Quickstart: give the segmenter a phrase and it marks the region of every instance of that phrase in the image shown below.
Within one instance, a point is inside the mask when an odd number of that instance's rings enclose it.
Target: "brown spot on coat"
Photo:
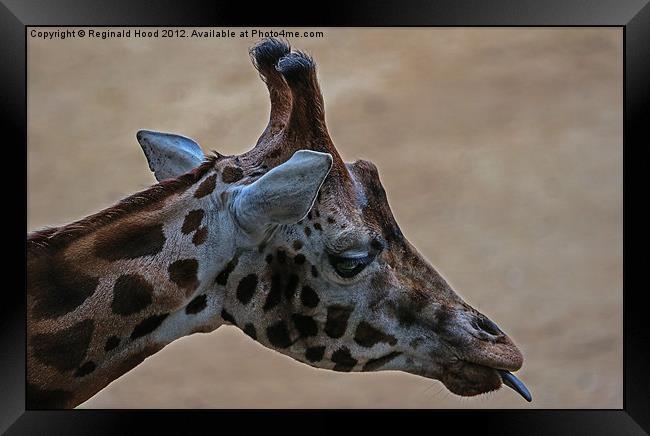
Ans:
[[[291,341],[289,336],[289,332],[285,321],[278,321],[278,322],[268,327],[267,328],[267,337],[270,343],[274,346],[280,348],[286,348],[291,345]]]
[[[34,301],[31,314],[36,319],[56,318],[72,311],[85,302],[95,291],[99,283],[99,279],[86,274],[72,267],[64,260],[55,257],[50,259],[45,258],[42,262],[29,262],[27,270],[27,293]]]
[[[255,328],[253,324],[249,323],[247,323],[243,330],[244,333],[250,337],[255,340],[257,339],[257,333]]]
[[[301,296],[300,296],[302,304],[307,307],[313,308],[317,307],[320,300],[317,294],[310,286],[306,285],[302,287]]]
[[[318,327],[316,323],[312,317],[299,314],[292,314],[291,318],[295,326],[301,337],[309,337],[316,336],[318,332]]]
[[[233,183],[238,181],[243,178],[243,170],[238,167],[229,166],[224,168],[222,176],[222,181],[225,183]]]
[[[237,323],[234,317],[224,308],[221,312],[221,316],[224,321],[228,322],[236,326],[237,326]]]
[[[435,333],[440,334],[444,332],[447,328],[447,326],[452,318],[451,311],[450,309],[447,309],[443,307],[436,312],[435,320],[431,324],[431,328]]]
[[[238,263],[238,256],[236,256],[229,261],[221,272],[217,276],[215,282],[220,285],[225,286],[227,283],[229,276],[234,270]]]
[[[327,318],[325,328],[326,334],[332,338],[340,338],[346,332],[349,317],[354,308],[337,305],[327,307]]]
[[[169,265],[168,269],[170,280],[180,287],[187,290],[194,291],[198,287],[199,283],[197,276],[198,266],[198,261],[195,259],[182,259],[176,261]]]
[[[130,336],[131,340],[136,339],[151,333],[159,327],[162,322],[166,319],[169,314],[167,313],[163,313],[165,314],[153,315],[145,319],[135,326]]]
[[[130,223],[110,227],[97,233],[94,245],[94,251],[97,256],[103,259],[111,261],[126,259],[134,259],[145,256],[151,256],[160,253],[162,250],[166,239],[163,232],[163,224],[136,224]]]
[[[317,346],[315,347],[311,347],[306,349],[305,355],[306,359],[310,361],[311,362],[318,362],[322,360],[325,350],[325,346]]]
[[[120,342],[120,338],[116,336],[110,336],[107,340],[103,349],[107,352],[112,350],[118,346]]]
[[[149,306],[152,302],[153,287],[139,274],[126,274],[117,278],[113,288],[113,297],[111,307],[113,313],[125,316],[137,313]]]
[[[204,243],[207,238],[208,234],[208,230],[206,226],[203,226],[196,231],[192,239],[192,243],[196,246],[198,246]]]
[[[185,314],[196,314],[200,312],[207,307],[207,297],[204,293],[191,300],[188,304],[185,309]]]
[[[284,282],[282,274],[274,274],[271,278],[271,287],[268,293],[263,309],[264,311],[268,311],[276,306],[280,303],[282,294],[283,286]]]
[[[189,212],[186,216],[182,225],[181,232],[186,235],[198,229],[204,217],[205,213],[203,209],[196,209],[198,210],[193,210]]]
[[[258,279],[256,274],[249,274],[240,280],[237,289],[236,295],[238,300],[244,305],[248,304],[251,300],[257,287]]]
[[[394,345],[397,343],[397,339],[391,335],[383,332],[364,321],[362,321],[358,326],[354,338],[355,342],[364,347],[369,348],[380,342],[388,343],[390,345]]]
[[[379,358],[370,360],[363,366],[362,371],[365,372],[370,371],[374,371],[385,365],[396,357],[402,354],[401,352],[392,352],[388,354]]]
[[[338,371],[348,372],[352,370],[357,363],[357,360],[352,357],[350,350],[346,347],[342,347],[336,351],[332,355],[331,359],[335,364],[333,370]]]
[[[194,195],[195,198],[202,198],[212,193],[216,186],[217,174],[214,174],[207,177],[199,186],[195,192]]]
[[[75,371],[74,376],[75,377],[83,377],[93,372],[96,368],[96,364],[91,361],[89,361],[85,363]]]
[[[401,300],[397,303],[396,312],[396,316],[398,321],[401,326],[409,326],[417,322],[418,315],[429,301],[427,296],[423,293],[414,291],[409,294],[409,297]]]
[[[299,281],[299,277],[295,274],[290,274],[287,281],[284,291],[285,297],[290,301],[292,300],[296,292]]]
[[[94,321],[90,319],[86,319],[54,333],[49,333],[37,334],[32,337],[30,342],[35,357],[45,364],[53,367],[62,372],[69,371],[79,366],[85,357],[94,329]]]

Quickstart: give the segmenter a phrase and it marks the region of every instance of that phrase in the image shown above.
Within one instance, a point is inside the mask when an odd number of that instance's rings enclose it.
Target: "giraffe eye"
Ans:
[[[329,261],[332,266],[338,275],[344,278],[350,278],[360,273],[367,265],[371,263],[375,256],[375,255],[366,254],[361,256],[340,256],[329,254]]]

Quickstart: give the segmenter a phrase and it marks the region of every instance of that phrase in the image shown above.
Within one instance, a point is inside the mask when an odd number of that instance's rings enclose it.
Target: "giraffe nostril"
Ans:
[[[473,327],[478,330],[486,332],[494,336],[500,336],[505,335],[503,331],[491,320],[485,317],[476,317],[473,323]]]

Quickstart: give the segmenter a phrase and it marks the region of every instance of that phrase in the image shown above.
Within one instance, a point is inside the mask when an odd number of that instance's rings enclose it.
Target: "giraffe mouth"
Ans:
[[[465,360],[461,360],[447,367],[440,381],[453,393],[463,396],[474,396],[497,390],[504,385],[516,392],[528,402],[532,402],[532,396],[529,390],[521,380],[509,371]]]
[[[523,382],[511,372],[521,368],[523,361],[521,354],[513,344],[508,353],[504,356],[496,357],[494,354],[486,358],[479,355],[471,356],[474,358],[465,361],[483,368],[493,373],[497,373],[500,379],[500,383],[510,388],[519,394],[528,402],[532,402],[532,396],[530,392]]]

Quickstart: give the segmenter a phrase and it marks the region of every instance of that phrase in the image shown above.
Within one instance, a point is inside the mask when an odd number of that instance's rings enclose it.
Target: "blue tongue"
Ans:
[[[529,402],[532,402],[532,397],[529,391],[522,381],[521,381],[514,375],[508,371],[502,370],[497,370],[499,373],[504,384],[514,390],[518,393],[525,399]]]

